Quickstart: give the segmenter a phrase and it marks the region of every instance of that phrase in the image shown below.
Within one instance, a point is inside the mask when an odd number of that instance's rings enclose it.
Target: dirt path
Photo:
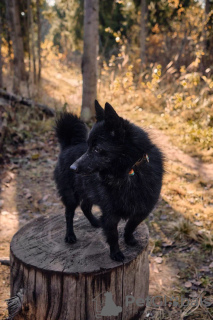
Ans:
[[[176,162],[178,162],[185,167],[196,171],[198,175],[207,182],[209,183],[213,182],[213,163],[211,164],[203,163],[200,161],[188,155],[178,148],[172,145],[171,141],[170,143],[170,138],[161,131],[156,129],[152,129],[152,131],[150,131],[151,136],[156,140],[161,147],[167,159]]]

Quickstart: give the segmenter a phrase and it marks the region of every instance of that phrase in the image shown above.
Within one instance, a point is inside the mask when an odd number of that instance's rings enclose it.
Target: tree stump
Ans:
[[[74,228],[78,241],[74,244],[68,244],[64,243],[65,227],[65,219],[63,215],[43,216],[30,222],[19,230],[14,236],[11,243],[11,298],[8,302],[11,319],[20,320],[72,320],[117,319],[122,320],[139,319],[145,308],[140,299],[146,299],[148,294],[149,280],[148,243],[149,235],[147,225],[141,224],[135,233],[138,243],[137,247],[130,247],[125,244],[123,238],[124,221],[118,226],[120,246],[126,258],[124,263],[112,261],[109,255],[109,248],[105,241],[102,230],[93,228],[82,214],[76,214],[74,222]]]

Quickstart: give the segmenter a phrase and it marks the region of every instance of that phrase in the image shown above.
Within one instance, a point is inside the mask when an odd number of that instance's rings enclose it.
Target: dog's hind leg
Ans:
[[[65,213],[66,221],[66,231],[65,242],[71,243],[75,243],[77,241],[76,236],[73,229],[73,220],[75,213],[75,209],[76,209],[78,204],[76,203],[68,204],[70,205],[66,205]]]
[[[116,216],[112,215],[108,216],[109,215],[103,215],[102,218],[102,226],[107,239],[107,241],[110,247],[110,256],[113,260],[118,261],[122,261],[126,258],[120,250],[118,242],[118,231],[117,229],[120,218]]]
[[[81,204],[81,208],[84,214],[87,218],[93,227],[97,228],[101,226],[100,220],[95,217],[92,213],[91,211],[92,207],[92,206],[91,202],[87,199],[85,200],[83,200]]]
[[[140,216],[135,215],[131,217],[130,217],[125,227],[124,236],[125,241],[128,245],[133,246],[137,245],[137,241],[133,235],[133,233],[138,225],[144,220],[144,218]]]

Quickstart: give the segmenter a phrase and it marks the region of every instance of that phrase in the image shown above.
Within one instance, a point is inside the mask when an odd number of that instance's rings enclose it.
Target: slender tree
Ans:
[[[27,0],[27,31],[28,29],[27,36],[27,43],[28,59],[28,76],[27,83],[28,93],[29,99],[31,95],[30,92],[30,83],[31,67],[31,51],[30,34],[31,27],[30,10],[30,5],[29,0]]]
[[[9,23],[8,24],[9,18],[9,13],[7,9],[7,5],[6,8],[6,17],[5,15],[6,21],[5,29],[6,33],[6,38],[8,50],[7,56],[9,63],[10,70],[14,69],[13,68],[12,53],[11,39]]]
[[[141,67],[143,67],[146,62],[146,37],[147,33],[146,29],[147,15],[147,7],[146,0],[141,0],[141,33],[140,38],[141,54],[140,59],[141,57]]]
[[[210,4],[210,0],[205,0],[205,28],[209,27],[208,26],[208,18],[211,8]],[[206,54],[208,51],[208,38],[206,30],[205,31],[205,37],[204,42],[205,40],[204,48]]]
[[[98,35],[99,13],[99,0],[84,0],[84,49],[82,62],[83,84],[83,89],[82,106],[81,117],[84,121],[88,121],[95,115],[94,108],[94,101],[96,97],[97,91],[97,59],[99,47],[98,44]]]
[[[208,15],[210,11],[210,0],[205,0],[205,11],[206,15]]]
[[[30,27],[31,48],[32,52],[33,66],[33,78],[35,84],[37,81],[36,64],[35,44],[34,24],[33,13],[32,7],[32,3],[31,0],[27,0],[28,2],[28,8],[29,12],[28,12],[30,23]]]
[[[21,29],[20,16],[20,12],[17,0],[5,0],[6,5],[6,9],[8,12],[7,16],[8,18],[8,23],[10,32],[10,36],[12,40],[12,43],[14,55],[14,73],[13,90],[15,93],[19,93],[20,89],[20,81],[26,79],[26,74],[24,60],[24,50],[22,34]]]
[[[1,6],[0,8],[0,88],[4,87],[3,86],[2,71],[2,49],[1,51],[2,43],[2,17]]]
[[[40,81],[41,75],[41,29],[40,12],[40,0],[36,0],[37,17],[38,36],[38,82]]]

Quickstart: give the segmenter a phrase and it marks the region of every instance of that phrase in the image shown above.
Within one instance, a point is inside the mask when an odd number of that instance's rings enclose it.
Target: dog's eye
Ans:
[[[94,148],[94,151],[97,153],[99,153],[103,150],[97,146]]]

